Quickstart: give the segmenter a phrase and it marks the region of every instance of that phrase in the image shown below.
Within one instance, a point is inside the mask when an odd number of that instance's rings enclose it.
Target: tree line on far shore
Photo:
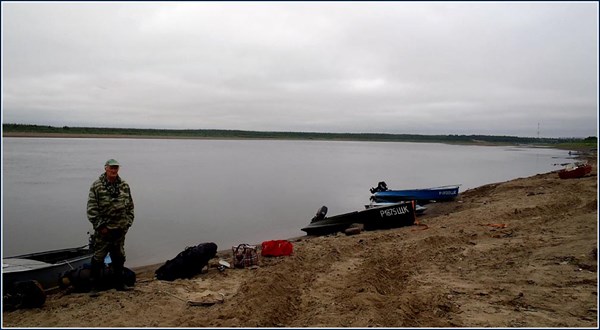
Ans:
[[[335,133],[301,132],[253,131],[214,129],[154,129],[120,128],[78,127],[65,126],[61,127],[25,124],[9,124],[2,124],[3,135],[15,133],[78,135],[106,135],[160,137],[195,138],[222,138],[245,139],[284,139],[307,140],[336,140],[359,141],[404,142],[425,142],[458,143],[471,144],[475,143],[506,144],[569,145],[592,148],[597,146],[597,137],[579,138],[545,138],[506,136],[483,135],[428,135],[406,134],[368,133]]]

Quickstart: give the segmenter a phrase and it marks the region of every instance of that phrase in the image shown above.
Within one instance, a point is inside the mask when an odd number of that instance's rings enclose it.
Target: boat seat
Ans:
[[[47,263],[35,260],[29,259],[12,258],[3,259],[2,269],[3,273],[19,272],[32,270],[47,267],[51,265]]]

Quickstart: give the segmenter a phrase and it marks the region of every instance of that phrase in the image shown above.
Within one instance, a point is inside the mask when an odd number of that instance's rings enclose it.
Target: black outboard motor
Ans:
[[[317,211],[316,215],[312,218],[311,223],[316,221],[323,220],[325,217],[327,213],[328,209],[326,206],[321,206]]]
[[[379,182],[377,187],[375,188],[371,188],[370,191],[372,193],[380,192],[388,190],[387,185],[384,181],[380,181],[382,182]]]

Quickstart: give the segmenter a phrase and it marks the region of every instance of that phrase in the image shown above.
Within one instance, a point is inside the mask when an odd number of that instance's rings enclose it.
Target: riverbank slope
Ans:
[[[465,191],[453,202],[432,204],[419,222],[428,225],[359,233],[351,237],[343,234],[294,240],[294,253],[291,257],[261,258],[261,268],[219,272],[214,259],[207,272],[192,279],[166,282],[153,279],[153,272],[160,264],[136,269],[138,281],[133,292],[105,291],[99,298],[90,298],[86,294],[60,293],[49,296],[44,308],[3,313],[3,327],[343,327],[598,327],[597,244],[598,233],[597,164],[594,159],[592,173],[584,178],[563,180],[554,172],[492,184]],[[222,297],[224,301],[212,305],[190,306],[186,301],[219,301]]]

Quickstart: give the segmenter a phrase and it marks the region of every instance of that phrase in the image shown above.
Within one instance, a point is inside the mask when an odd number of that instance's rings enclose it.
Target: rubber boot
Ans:
[[[115,289],[118,291],[130,291],[134,289],[125,284],[124,271],[124,266],[122,263],[116,262],[113,258],[112,269],[113,267],[114,281]]]
[[[91,288],[89,294],[90,297],[98,297],[100,294],[99,285],[103,266],[103,262],[101,261],[99,262],[92,258],[91,265],[91,269],[90,278]]]

